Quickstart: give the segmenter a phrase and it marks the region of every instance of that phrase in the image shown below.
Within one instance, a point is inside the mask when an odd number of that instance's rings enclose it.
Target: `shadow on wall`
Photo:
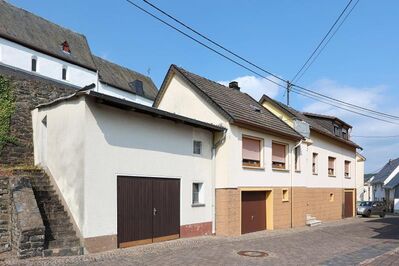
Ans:
[[[89,107],[98,127],[107,143],[112,146],[130,149],[139,149],[193,157],[193,142],[194,136],[193,129],[189,126],[170,121],[165,120],[150,116],[103,105],[90,103]],[[211,132],[198,133],[202,139],[211,138]],[[204,150],[205,157],[210,159],[211,153],[210,148],[208,152]]]
[[[380,239],[386,239],[399,240],[399,217],[387,217],[379,219],[374,219],[366,222],[369,223],[382,223],[387,224],[381,228],[376,228],[373,230],[377,233],[379,233],[371,238]]]

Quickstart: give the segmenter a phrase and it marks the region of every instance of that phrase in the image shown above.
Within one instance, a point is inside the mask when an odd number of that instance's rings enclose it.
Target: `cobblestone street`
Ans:
[[[78,265],[90,264],[95,265],[354,265],[358,264],[369,265],[395,265],[399,256],[397,249],[399,245],[399,217],[388,216],[384,219],[376,218],[356,218],[327,223],[317,227],[311,228],[307,227],[289,230],[267,231],[244,235],[240,237],[203,237],[188,239],[183,239],[167,242],[76,257],[52,258],[45,258],[26,260],[5,259],[5,263],[11,265],[63,265],[67,264]],[[238,251],[265,251],[269,256],[261,257],[248,257],[237,255]]]

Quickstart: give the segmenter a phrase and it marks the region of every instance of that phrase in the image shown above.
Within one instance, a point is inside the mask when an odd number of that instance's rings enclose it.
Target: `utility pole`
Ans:
[[[291,105],[290,104],[290,100],[289,95],[290,97],[290,91],[291,85],[290,81],[286,81],[286,86],[287,102],[287,106]]]

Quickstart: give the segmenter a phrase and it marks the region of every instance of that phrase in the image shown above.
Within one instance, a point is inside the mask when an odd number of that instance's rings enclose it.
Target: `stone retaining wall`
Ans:
[[[5,176],[0,176],[0,253],[11,250],[11,244],[10,225],[10,221],[11,217],[10,208],[11,201],[10,200],[9,177]]]
[[[42,256],[44,247],[45,233],[45,229],[39,209],[37,205],[33,191],[29,179],[24,177],[15,177],[10,180],[10,186],[12,198],[11,215],[12,248],[15,250],[19,258],[27,258],[37,256]]]
[[[11,118],[11,134],[16,140],[16,144],[6,144],[4,148],[0,152],[0,166],[27,165],[33,165],[33,145],[31,112],[37,105],[50,102],[60,97],[74,93],[77,88],[47,79],[25,72],[13,69],[0,65],[0,75],[10,80],[12,88],[13,94],[16,100],[15,105],[15,111]]]

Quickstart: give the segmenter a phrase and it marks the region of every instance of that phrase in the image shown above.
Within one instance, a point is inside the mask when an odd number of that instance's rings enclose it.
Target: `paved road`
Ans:
[[[265,231],[232,238],[214,237],[203,237],[191,239],[184,239],[144,246],[76,257],[41,259],[26,260],[22,261],[8,259],[7,264],[16,265],[26,264],[33,265],[52,265],[63,264],[84,265],[89,264],[98,265],[228,265],[354,265],[362,263],[367,265],[398,265],[399,261],[395,260],[391,257],[399,254],[394,252],[399,246],[399,217],[376,218],[356,218],[328,223],[312,228],[307,227],[288,230]],[[237,252],[246,250],[268,252],[268,257],[246,257],[238,255]]]

